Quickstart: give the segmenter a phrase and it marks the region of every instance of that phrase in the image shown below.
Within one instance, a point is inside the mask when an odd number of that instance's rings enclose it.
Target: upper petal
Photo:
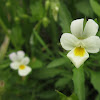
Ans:
[[[97,36],[92,36],[88,38],[83,40],[82,42],[84,43],[84,46],[87,51],[87,52],[91,53],[95,53],[99,52],[100,46],[100,38]]]
[[[82,54],[83,52],[82,50],[82,52],[81,54],[80,52],[81,56],[80,57],[78,53],[77,55],[78,52],[75,51],[76,48],[74,48],[74,49],[70,51],[67,55],[67,56],[72,62],[75,66],[77,68],[78,68],[89,58],[89,54],[85,51],[87,50],[85,50],[84,54]],[[77,53],[75,53],[75,52],[76,52]]]
[[[19,67],[20,63],[16,62],[12,62],[10,65],[11,68],[15,70],[17,70]]]
[[[76,46],[79,41],[75,36],[69,33],[66,33],[62,34],[62,35],[60,39],[60,42],[62,46],[65,50],[71,50]]]
[[[83,25],[84,19],[78,19],[73,21],[72,21],[71,25],[70,29],[71,27],[71,33],[77,37],[77,38],[81,38],[82,37],[83,29]]]
[[[21,62],[22,64],[26,65],[30,62],[30,58],[28,57],[24,57]]]
[[[30,73],[32,69],[28,66],[26,66],[26,68],[22,70],[20,69],[18,70],[18,74],[21,76],[25,76],[29,74]]]
[[[17,60],[17,56],[15,52],[14,52],[10,54],[9,57],[11,61],[16,61]]]
[[[85,38],[92,36],[95,36],[98,31],[99,26],[98,25],[94,20],[90,19],[89,19],[86,24],[84,29],[83,36]]]
[[[23,59],[25,55],[24,51],[19,51],[18,50],[17,55],[18,60],[19,60]]]

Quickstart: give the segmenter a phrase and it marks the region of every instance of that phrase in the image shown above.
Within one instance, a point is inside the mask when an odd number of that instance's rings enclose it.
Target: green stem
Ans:
[[[45,43],[35,30],[33,30],[33,32],[36,37],[44,48],[45,48],[48,53],[52,55],[52,52],[50,51]]]
[[[10,32],[6,26],[0,16],[0,26],[1,26],[3,30],[6,35],[2,44],[0,48],[0,61],[3,60],[7,51],[10,40],[8,36],[9,36]]]
[[[46,44],[43,40],[39,35],[38,32],[37,32],[41,24],[42,20],[40,20],[36,25],[33,30],[33,33],[41,44],[46,50],[49,54],[53,56],[52,52],[50,51]]]
[[[74,68],[73,71],[73,80],[75,93],[76,93],[79,99],[80,100],[85,100],[85,84],[83,83],[85,83],[84,70],[82,65],[80,68]]]
[[[35,25],[34,30],[38,30],[39,26],[40,27],[42,20],[41,20]]]
[[[6,35],[2,44],[0,48],[0,61],[3,60],[6,54],[9,44],[10,40],[8,36]]]

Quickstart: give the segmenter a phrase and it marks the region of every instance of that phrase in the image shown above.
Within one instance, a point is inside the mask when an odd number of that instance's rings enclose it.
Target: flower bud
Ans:
[[[49,19],[46,17],[44,17],[42,21],[44,27],[47,27],[49,23]]]
[[[19,22],[20,18],[19,20],[19,16],[18,18],[17,16],[13,19],[17,22]]]
[[[8,1],[8,3],[7,1],[5,5],[8,7],[12,4]]]
[[[53,15],[54,20],[57,21],[58,20],[58,16],[59,8],[58,6],[55,6],[52,13]]]
[[[47,11],[50,5],[50,1],[48,0],[46,0],[45,3],[45,8]]]

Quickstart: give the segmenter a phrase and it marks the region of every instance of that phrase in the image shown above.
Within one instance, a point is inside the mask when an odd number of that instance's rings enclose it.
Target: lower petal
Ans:
[[[79,68],[89,57],[89,55],[84,48],[78,47],[75,48],[68,53],[67,56],[72,62],[75,66],[77,68]]]
[[[25,69],[20,69],[18,70],[18,74],[21,76],[26,76],[30,73],[32,69],[28,66],[27,65]]]

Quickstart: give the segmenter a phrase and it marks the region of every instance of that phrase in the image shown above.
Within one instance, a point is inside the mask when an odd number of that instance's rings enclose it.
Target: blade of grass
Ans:
[[[52,52],[50,51],[46,44],[43,40],[39,35],[38,32],[33,29],[33,33],[41,44],[46,50],[49,54],[53,56]]]

